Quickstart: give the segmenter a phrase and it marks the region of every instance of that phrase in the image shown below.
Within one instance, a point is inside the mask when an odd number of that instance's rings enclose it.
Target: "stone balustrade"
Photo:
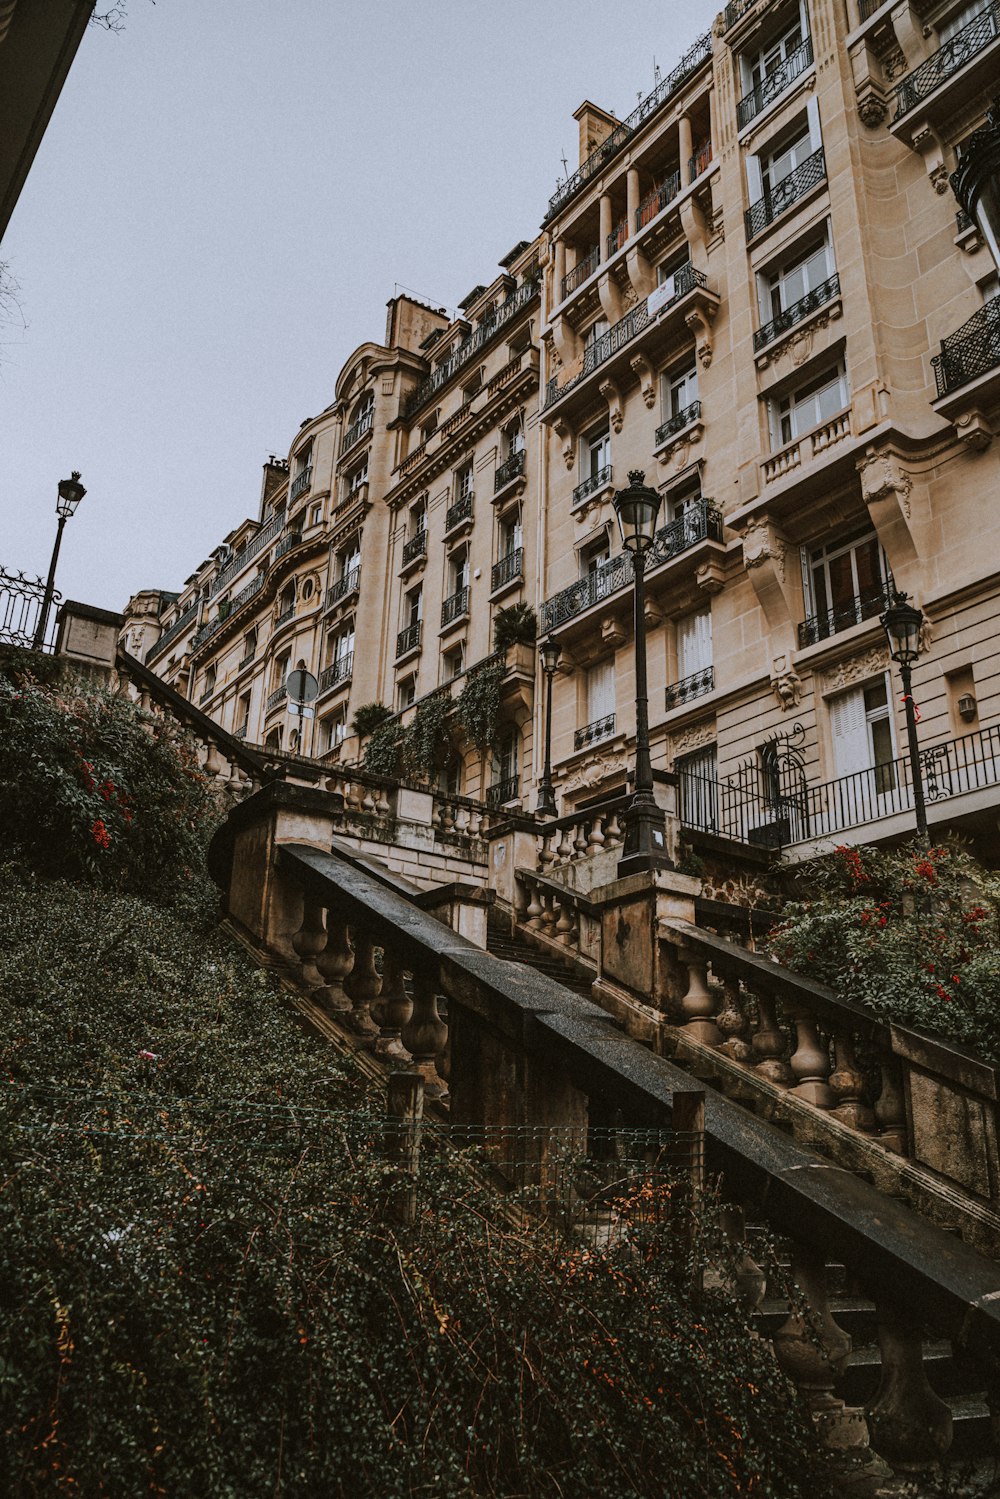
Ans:
[[[537,866],[540,871],[563,867],[579,859],[590,858],[605,851],[619,848],[623,841],[622,814],[629,801],[629,797],[623,796],[603,804],[566,815],[553,821],[540,824]]]

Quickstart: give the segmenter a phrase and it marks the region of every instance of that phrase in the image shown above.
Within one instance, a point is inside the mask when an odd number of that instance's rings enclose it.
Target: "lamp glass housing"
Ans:
[[[559,644],[552,637],[548,637],[541,643],[540,653],[543,670],[550,675],[555,672],[561,651]]]
[[[86,493],[84,486],[80,483],[80,475],[78,471],[74,471],[71,478],[58,482],[57,514],[61,517],[72,518],[79,504]]]
[[[614,506],[624,547],[632,553],[644,553],[653,540],[661,499],[659,492],[644,484],[644,472],[632,470],[629,474],[629,487],[617,492],[614,497]]]
[[[908,603],[906,594],[897,593],[893,603],[880,618],[888,639],[892,658],[901,665],[911,665],[917,660],[919,653],[919,632],[924,620],[921,610]]]

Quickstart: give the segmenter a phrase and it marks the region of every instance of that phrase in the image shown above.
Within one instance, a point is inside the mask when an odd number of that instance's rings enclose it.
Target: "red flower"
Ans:
[[[94,822],[91,830],[91,834],[96,844],[103,849],[107,849],[110,844],[110,835],[103,821],[99,819]]]

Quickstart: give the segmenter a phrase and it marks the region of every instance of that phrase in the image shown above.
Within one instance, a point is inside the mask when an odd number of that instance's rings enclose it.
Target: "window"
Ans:
[[[664,419],[668,420],[678,416],[698,400],[698,371],[696,361],[692,358],[683,365],[663,375],[662,386],[663,410]]]
[[[288,584],[279,596],[278,605],[278,618],[282,620],[294,612],[295,604],[295,586],[293,582]]]
[[[312,505],[310,512],[309,525],[316,526],[320,524],[322,519],[322,502]]]
[[[349,495],[353,497],[368,483],[368,462],[367,457],[364,462],[350,473],[348,480]]]
[[[746,161],[748,194],[751,203],[773,193],[803,163],[822,147],[818,101],[814,98],[807,103],[804,118],[801,114],[791,125],[772,140],[761,154],[747,154]],[[793,201],[786,188],[785,193],[779,193],[780,203],[775,210]]]
[[[503,731],[493,751],[491,767],[492,786],[508,788],[512,782],[516,783],[518,768],[518,751],[517,732],[511,728]],[[516,795],[516,786],[510,791],[510,795]]]
[[[842,364],[823,371],[798,389],[770,402],[771,444],[776,449],[782,447],[829,420],[846,408],[849,400],[846,374]]]
[[[615,662],[612,656],[590,668],[586,675],[586,703],[587,721],[590,726],[609,718],[614,719],[616,702],[615,687]],[[613,732],[613,723],[607,732]]]
[[[238,737],[245,738],[248,732],[251,702],[251,694],[248,690],[240,696],[237,703],[235,718],[235,732]]]
[[[473,466],[469,462],[455,473],[455,492],[458,500],[473,499]]]
[[[581,577],[587,577],[596,573],[610,560],[610,545],[606,535],[580,550],[580,567]]]
[[[606,318],[600,317],[589,328],[584,338],[584,349],[585,353],[593,347],[601,337],[609,331],[609,324]]]
[[[833,257],[827,231],[821,237],[811,241],[804,247],[798,249],[785,260],[758,276],[758,293],[761,323],[777,318],[804,297],[828,280],[833,273]]]
[[[206,669],[204,676],[203,688],[200,701],[204,702],[213,693],[215,689],[217,678],[217,668],[215,664],[210,664]]]
[[[416,697],[416,676],[410,675],[399,682],[397,693],[397,704],[400,711],[412,705]]]
[[[509,558],[522,548],[522,525],[520,511],[500,521],[498,531],[498,559]]]
[[[467,588],[469,583],[469,562],[467,553],[464,549],[451,555],[449,559],[449,595],[454,596],[462,590]]]
[[[442,655],[442,681],[447,682],[453,680],[462,674],[465,664],[465,647],[464,641]]]
[[[410,539],[422,534],[426,531],[426,522],[427,510],[426,499],[422,498],[409,509],[408,516],[408,535]]]
[[[886,607],[887,584],[891,576],[885,555],[874,532],[864,531],[803,553],[803,575],[807,614],[815,617],[814,637],[818,640],[878,614]]]
[[[882,677],[869,684],[838,695],[828,700],[835,777],[839,778],[875,770],[875,792],[881,796],[896,788],[895,748],[886,677]]]
[[[973,3],[962,6],[937,27],[940,45],[943,46],[974,20],[979,15],[985,10],[989,9],[989,4],[984,0],[973,0]]]
[[[718,827],[718,781],[717,750],[713,744],[683,757],[674,758],[674,769],[677,774],[681,825],[708,831],[716,831]]]
[[[503,430],[502,437],[503,450],[505,459],[510,458],[524,451],[525,441],[523,425],[520,416],[513,419]]]
[[[256,653],[258,636],[256,628],[251,628],[244,637],[243,652],[243,664],[252,661]]]
[[[683,680],[711,669],[713,662],[711,618],[710,608],[681,618],[677,623],[676,634],[678,679]]]
[[[661,264],[657,268],[657,283],[663,299],[668,301],[676,295],[680,289],[679,280],[685,272],[689,271],[690,261],[689,253],[685,252],[683,256]]]
[[[462,388],[462,406],[466,405],[470,403],[474,397],[482,387],[482,368],[478,368],[471,379],[464,384]]]
[[[345,673],[350,671],[355,647],[355,630],[353,624],[328,637],[328,651],[330,663],[342,669]]]
[[[347,736],[347,727],[344,709],[334,714],[328,715],[320,720],[318,726],[318,746],[320,754],[325,754],[339,747]]]
[[[740,63],[744,96],[756,89],[781,67],[788,57],[800,47],[807,33],[804,17],[800,14],[780,35],[756,51],[748,51],[741,56]]]
[[[289,673],[291,656],[290,652],[286,652],[274,659],[272,670],[272,692],[283,686]]]
[[[360,538],[356,538],[337,555],[337,580],[347,582],[360,567]]]
[[[411,628],[419,624],[422,618],[422,585],[408,591],[404,598],[404,628]]]
[[[609,427],[603,427],[596,432],[585,437],[582,442],[583,480],[597,481],[598,477],[611,468],[611,439]]]
[[[373,417],[374,405],[374,392],[368,391],[361,398],[355,407],[349,423],[349,427],[356,427],[364,423],[370,423]]]
[[[438,426],[438,411],[436,410],[427,416],[421,428],[421,444],[425,444],[436,431]]]
[[[312,459],[312,443],[310,442],[295,455],[294,465],[295,473],[295,478],[307,472],[311,465]]]

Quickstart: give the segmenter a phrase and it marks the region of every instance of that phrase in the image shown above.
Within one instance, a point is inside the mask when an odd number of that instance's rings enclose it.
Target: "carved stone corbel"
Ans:
[[[647,629],[652,630],[662,624],[664,619],[664,614],[661,608],[647,595],[644,600],[644,618]]]
[[[621,432],[623,424],[623,412],[621,396],[618,386],[609,377],[605,377],[599,384],[599,392],[608,404],[610,425],[612,429],[616,434]]]
[[[600,623],[600,635],[603,644],[616,648],[620,647],[625,641],[627,637],[625,631],[617,619],[613,616],[606,616]]]
[[[798,603],[792,596],[791,582],[786,576],[786,542],[766,515],[752,516],[743,534],[742,543],[744,566],[764,613],[770,631],[790,630]]]
[[[724,564],[720,558],[711,558],[698,567],[695,574],[696,586],[710,596],[716,594],[724,588]]]
[[[798,707],[802,696],[802,680],[792,666],[788,653],[783,653],[773,658],[770,673],[770,684],[781,710],[785,712]]]
[[[965,446],[976,452],[984,451],[991,444],[994,434],[979,408],[973,408],[957,415],[953,420],[959,437]]]
[[[706,304],[689,309],[685,316],[685,321],[695,338],[697,356],[703,367],[707,368],[711,365],[713,351],[711,325],[715,310],[714,305]]]
[[[564,416],[560,415],[554,421],[553,428],[562,445],[562,455],[567,469],[572,470],[576,461],[576,434],[572,426]]]
[[[631,357],[630,364],[640,383],[640,390],[645,406],[649,409],[653,409],[656,401],[655,376],[653,369],[645,355],[638,353]]]
[[[861,493],[895,576],[900,576],[905,567],[917,559],[917,549],[912,518],[912,477],[898,465],[890,452],[878,449],[873,444],[856,463],[861,483]]]
[[[948,173],[944,158],[944,147],[935,129],[928,122],[923,122],[915,128],[911,136],[911,145],[921,156],[927,173],[938,194],[948,190]]]

